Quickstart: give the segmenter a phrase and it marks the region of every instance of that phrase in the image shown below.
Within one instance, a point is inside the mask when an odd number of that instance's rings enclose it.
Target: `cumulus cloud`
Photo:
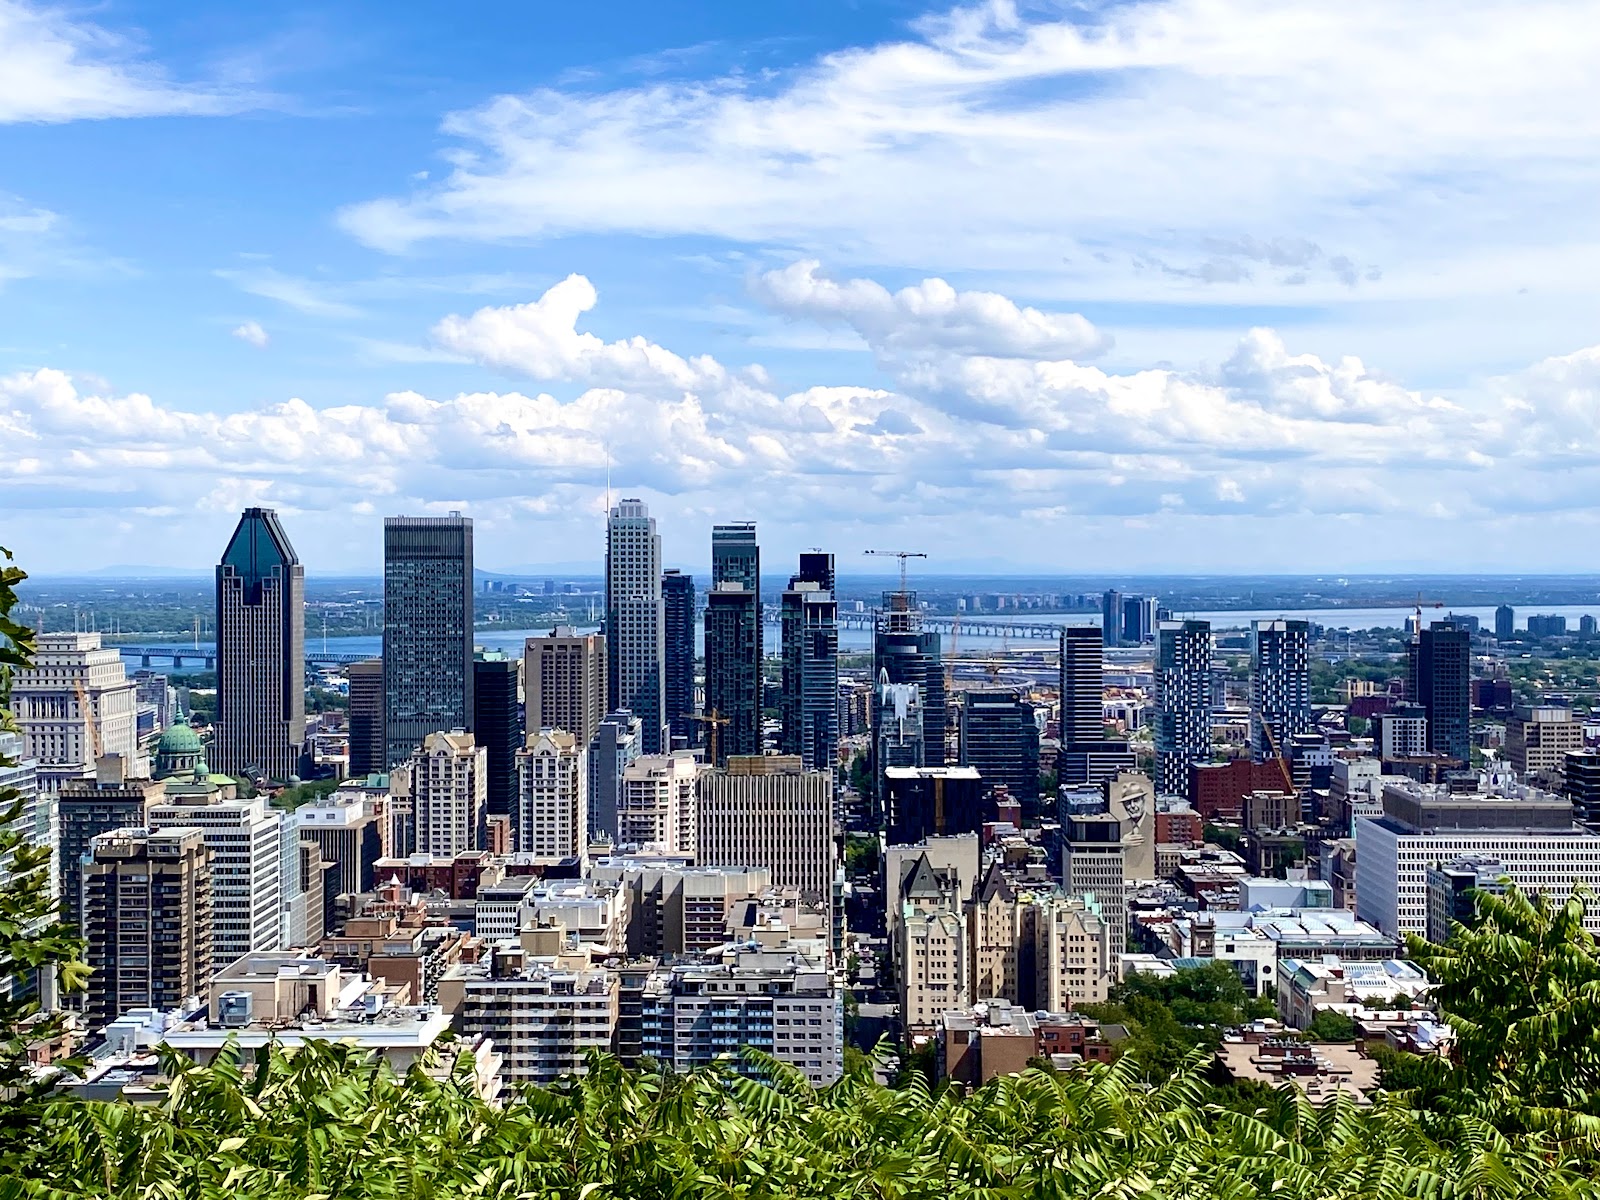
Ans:
[[[958,354],[1003,357],[1081,358],[1102,352],[1110,341],[1081,315],[1045,313],[1031,307],[1020,307],[1004,295],[982,291],[959,292],[943,279],[930,278],[892,293],[874,280],[857,278],[838,283],[823,277],[817,260],[804,260],[758,276],[752,288],[759,299],[783,314],[850,326],[872,348],[891,354],[935,350]]]
[[[125,40],[100,27],[68,19],[60,10],[11,0],[0,0],[0,123],[34,122],[50,123],[87,119],[183,114],[211,114],[237,110],[245,99],[219,90],[175,83],[156,65],[139,57]]]
[[[249,320],[232,329],[232,336],[237,338],[258,349],[264,349],[269,343],[270,339],[268,334],[258,322],[253,320]]]

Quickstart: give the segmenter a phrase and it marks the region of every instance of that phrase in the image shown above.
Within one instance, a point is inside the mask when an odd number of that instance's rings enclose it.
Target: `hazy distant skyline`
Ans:
[[[480,566],[600,561],[605,494],[643,496],[660,523],[667,563],[702,564],[715,521],[755,519],[768,564],[820,544],[851,564],[865,547],[928,551],[930,572],[1139,573],[1584,572],[1600,557],[1600,103],[1600,26],[1580,7],[1509,2],[1281,4],[1257,0],[929,5],[900,0],[574,6],[485,1],[466,22],[456,10],[355,1],[326,9],[208,8],[135,0],[72,9],[0,0],[0,538],[31,572],[60,574],[123,563],[205,569],[244,506],[276,506],[309,568],[327,575],[376,572],[383,515],[463,510],[476,519]]]

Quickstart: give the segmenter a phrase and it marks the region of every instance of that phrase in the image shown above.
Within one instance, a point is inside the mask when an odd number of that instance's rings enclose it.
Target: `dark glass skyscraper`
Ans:
[[[1417,633],[1410,646],[1408,696],[1427,711],[1429,750],[1465,762],[1470,762],[1471,675],[1470,632],[1449,621],[1437,621]]]
[[[1116,590],[1107,590],[1102,597],[1102,606],[1101,625],[1104,646],[1115,646],[1119,644],[1123,621],[1122,595]]]
[[[1254,622],[1252,634],[1250,734],[1253,761],[1260,762],[1289,755],[1290,739],[1311,729],[1311,705],[1309,675],[1309,627],[1305,620],[1262,620]]]
[[[916,592],[898,591],[884,594],[882,607],[875,620],[873,678],[895,684],[913,684],[919,688],[924,765],[944,766],[946,755],[946,698],[940,634],[922,630]],[[879,740],[882,711],[878,689],[874,689],[872,716],[875,746]],[[874,763],[875,778],[882,779],[883,764]]]
[[[394,517],[385,519],[385,573],[383,649],[386,753],[388,768],[406,761],[429,733],[472,728],[474,713],[474,660],[473,527],[471,519],[456,514],[446,517]]]
[[[1495,637],[1500,640],[1510,640],[1514,635],[1514,624],[1515,614],[1514,610],[1510,605],[1502,604],[1495,610]]]
[[[383,773],[387,769],[384,733],[383,668],[382,659],[371,659],[349,665],[345,672],[349,686],[349,773],[352,778],[363,778],[371,773]]]
[[[835,764],[838,739],[838,643],[837,602],[833,592],[834,570],[833,555],[818,552],[801,554],[799,573],[792,577],[782,597],[781,622],[783,664],[781,750],[801,756],[805,769],[831,771]]]
[[[693,577],[675,569],[668,569],[661,576],[665,632],[664,686],[666,719],[673,748],[691,748],[699,744],[699,725],[688,717],[695,712],[694,691],[696,594]]]
[[[1033,708],[1014,691],[1008,689],[991,691],[968,691],[962,696],[960,739],[961,764],[977,768],[986,791],[1003,784],[1013,797],[1022,804],[1026,815],[1036,812],[1038,799],[1039,735]]]
[[[706,708],[729,722],[718,727],[717,766],[730,755],[761,755],[762,670],[762,616],[759,585],[760,562],[754,523],[745,522],[714,526],[712,536],[712,585],[707,597],[705,620]]]
[[[476,744],[485,748],[487,777],[486,808],[490,815],[513,813],[518,793],[516,752],[523,744],[521,714],[518,691],[519,661],[498,651],[478,651],[474,663],[474,713],[473,728]]]
[[[298,773],[305,732],[304,571],[273,509],[245,509],[216,570],[217,692],[217,728],[210,765],[220,772],[236,776],[257,770],[269,779],[283,781]]]
[[[1156,788],[1159,794],[1188,795],[1190,763],[1209,761],[1211,756],[1210,717],[1210,679],[1211,631],[1209,622],[1201,620],[1163,622],[1158,631],[1155,670],[1154,744],[1156,759]]]
[[[1123,771],[1135,770],[1137,757],[1125,741],[1106,738],[1103,711],[1104,678],[1102,632],[1097,626],[1063,626],[1060,636],[1060,750],[1057,760],[1057,780],[1063,787],[1103,782]]]

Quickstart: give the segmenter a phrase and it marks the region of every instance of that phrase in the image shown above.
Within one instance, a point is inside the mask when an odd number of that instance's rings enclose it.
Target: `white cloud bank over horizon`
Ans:
[[[580,327],[599,299],[589,279],[574,274],[533,301],[444,317],[433,329],[438,345],[500,372],[563,388],[430,394],[402,389],[369,403],[319,407],[298,398],[242,412],[186,410],[47,367],[0,377],[0,507],[15,517],[6,536],[52,571],[134,561],[199,566],[216,548],[168,536],[175,524],[226,524],[243,504],[273,504],[290,516],[304,557],[374,562],[382,514],[461,509],[485,522],[481,561],[498,562],[573,561],[596,555],[608,462],[614,494],[644,494],[674,537],[718,519],[755,518],[781,547],[837,541],[840,554],[899,529],[945,562],[984,559],[1050,572],[1136,561],[1183,569],[1349,569],[1403,552],[1417,565],[1532,569],[1548,562],[1559,530],[1591,528],[1600,494],[1600,347],[1541,361],[1472,395],[1449,398],[1412,391],[1348,357],[1332,362],[1293,351],[1274,330],[1253,328],[1214,372],[1108,371],[1056,353],[1096,350],[1105,336],[1076,314],[1039,311],[930,278],[893,294],[867,278],[834,280],[808,261],[753,277],[750,292],[777,313],[799,322],[845,323],[864,339],[893,386],[832,383],[777,389],[763,369],[678,353],[639,335],[609,343]],[[100,562],[62,563],[49,532],[69,525]],[[668,544],[668,558],[699,561],[698,550]],[[1480,562],[1460,562],[1461,547],[1479,547]],[[1516,535],[1512,528],[1543,529],[1547,540]]]

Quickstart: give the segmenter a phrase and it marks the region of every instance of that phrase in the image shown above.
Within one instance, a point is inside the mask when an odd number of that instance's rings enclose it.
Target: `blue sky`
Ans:
[[[480,563],[491,568],[597,559],[607,465],[616,492],[644,495],[662,521],[670,561],[700,565],[713,520],[756,518],[773,562],[806,546],[916,545],[947,570],[1590,570],[1596,538],[1600,241],[1600,35],[1576,5],[1508,2],[1304,5],[1245,0],[938,6],[893,2],[295,7],[0,1],[0,537],[38,571],[210,562],[244,503],[275,504],[311,569],[344,574],[376,565],[382,514],[465,509],[479,520]]]

